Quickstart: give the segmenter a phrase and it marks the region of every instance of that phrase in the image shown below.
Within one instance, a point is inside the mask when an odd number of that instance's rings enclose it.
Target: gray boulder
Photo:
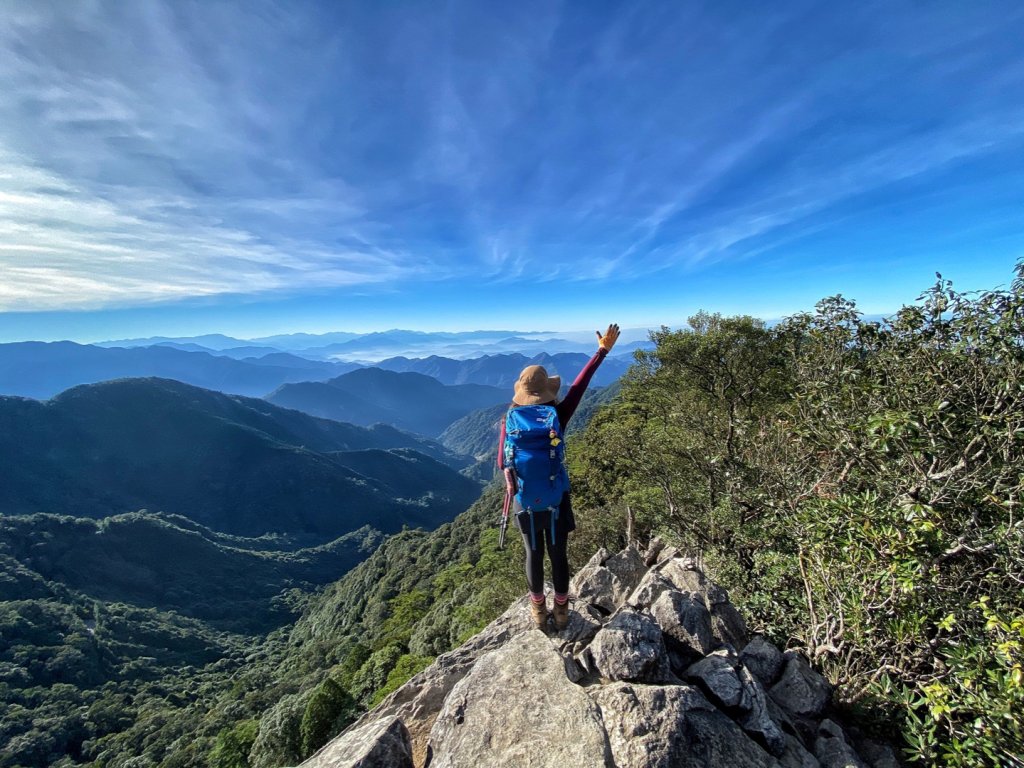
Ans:
[[[542,632],[528,632],[516,637],[503,647],[480,658],[470,673],[451,691],[429,735],[430,768],[480,768],[484,766],[521,766],[563,768],[570,766],[613,766],[599,708],[581,687],[571,684],[566,678],[562,658]]]
[[[658,564],[657,570],[680,591],[692,594],[699,599],[703,600],[711,616],[711,627],[714,640],[719,644],[728,644],[737,649],[742,649],[747,643],[747,631],[745,623],[738,611],[729,601],[727,591],[708,579],[703,572],[699,570],[691,559],[676,557]]]
[[[614,612],[617,607],[616,596],[622,593],[622,586],[615,574],[603,565],[594,563],[596,558],[592,558],[590,562],[580,570],[572,580],[570,588],[572,592],[576,594],[578,600],[589,603],[608,614]]]
[[[481,632],[456,649],[439,657],[428,667],[416,675],[387,697],[375,708],[361,717],[345,733],[381,718],[396,716],[402,720],[411,735],[414,763],[418,766],[424,765],[430,730],[448,695],[456,684],[465,677],[480,656],[505,644],[512,638],[526,632],[536,634],[529,612],[528,597],[524,596]]]
[[[739,708],[744,701],[744,687],[736,671],[734,662],[724,653],[715,652],[692,665],[687,670],[683,678],[690,682],[696,683],[716,706],[729,710]]]
[[[676,557],[660,563],[657,567],[662,575],[672,582],[678,590],[699,595],[705,602],[709,610],[715,605],[728,602],[728,593],[724,589],[708,579],[703,572],[699,570],[691,559]]]
[[[823,768],[868,768],[848,743],[841,728],[831,720],[825,718],[819,726],[817,739],[815,743],[815,753],[820,763]]]
[[[771,710],[767,696],[760,683],[747,668],[741,667],[737,673],[744,690],[743,700],[747,710],[738,720],[738,725],[770,753],[781,758],[787,750],[786,734],[772,716]]]
[[[653,566],[658,560],[661,554],[666,549],[666,543],[659,537],[655,537],[650,540],[646,549],[643,555],[644,564],[648,567]]]
[[[796,737],[787,733],[785,735],[786,745],[783,754],[779,757],[779,761],[783,768],[821,768],[821,764],[803,745]]]
[[[720,644],[727,644],[737,649],[744,649],[747,643],[748,634],[745,622],[738,610],[729,602],[722,602],[710,606],[712,633],[713,638]]]
[[[599,674],[605,679],[657,683],[677,681],[670,669],[668,653],[659,625],[649,616],[627,608],[618,613],[597,634],[587,650]]]
[[[746,668],[765,686],[771,686],[776,682],[783,665],[783,655],[775,646],[768,642],[761,636],[757,635],[744,646],[740,654],[740,662]]]
[[[661,686],[638,685],[620,682],[604,686],[589,688],[590,694],[600,707],[615,765],[632,768],[774,768],[780,764],[745,735],[728,717],[717,710],[696,688],[685,685]]]
[[[638,609],[644,609],[650,607],[663,592],[670,590],[679,591],[674,584],[657,570],[652,569],[645,574],[637,586],[627,599],[625,605]]]
[[[301,764],[303,768],[414,768],[410,734],[400,719],[392,716],[368,722],[358,727],[347,730],[343,736],[328,743],[324,748]]]
[[[607,559],[603,566],[613,573],[618,583],[618,590],[613,597],[617,608],[635,588],[648,570],[642,555],[635,546],[631,544],[621,552]]]
[[[772,699],[791,715],[806,718],[816,717],[823,712],[831,697],[831,687],[823,677],[809,667],[803,656],[788,651],[785,655],[785,664],[780,678],[771,688],[769,692]]]
[[[688,593],[683,593],[673,588],[661,593],[650,607],[650,612],[660,626],[668,641],[670,646],[675,645],[678,650],[684,650],[703,656],[714,648],[711,627],[711,616],[702,600]]]

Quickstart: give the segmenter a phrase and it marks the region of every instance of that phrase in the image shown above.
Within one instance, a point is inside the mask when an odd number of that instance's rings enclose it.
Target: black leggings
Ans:
[[[535,537],[536,549],[531,548],[532,543],[529,522],[521,526],[526,556],[525,568],[529,591],[541,595],[544,591],[544,553],[546,544],[552,566],[552,580],[555,592],[561,594],[567,594],[569,589],[570,572],[567,554],[567,545],[568,531],[557,531],[555,544],[551,542],[551,525],[543,525],[543,515],[539,515],[535,527]]]

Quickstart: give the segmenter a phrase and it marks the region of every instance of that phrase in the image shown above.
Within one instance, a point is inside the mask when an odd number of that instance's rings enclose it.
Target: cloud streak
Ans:
[[[656,3],[612,9],[586,4],[484,4],[459,0],[438,8],[288,4],[270,1],[196,6],[155,0],[143,3],[11,2],[0,22],[0,230],[0,311],[113,307],[222,295],[300,295],[304,292],[391,289],[419,296],[425,282],[505,286],[523,281],[601,285],[613,278],[659,281],[760,257],[775,246],[837,226],[867,197],[881,196],[902,183],[1024,145],[1024,65],[1018,51],[1024,16],[1015,4],[929,8],[881,2],[831,10],[812,3],[789,2],[741,15],[718,3]],[[956,182],[969,191],[985,182],[965,175]]]

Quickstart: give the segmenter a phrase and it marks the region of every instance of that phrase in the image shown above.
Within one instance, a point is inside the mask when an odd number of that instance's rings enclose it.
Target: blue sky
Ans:
[[[69,338],[77,340],[221,332],[243,337],[293,331],[508,328],[526,330],[679,324],[697,308],[775,317],[809,308],[821,297],[842,291],[870,313],[886,313],[915,298],[941,271],[965,289],[1007,284],[1024,249],[1024,6],[1018,2],[747,3],[718,2],[236,2],[7,0],[0,13],[0,341]]]

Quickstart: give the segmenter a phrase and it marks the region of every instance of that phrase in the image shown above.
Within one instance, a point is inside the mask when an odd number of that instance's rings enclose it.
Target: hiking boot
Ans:
[[[530,601],[531,614],[535,624],[538,628],[543,629],[546,627],[548,617],[548,613],[546,605],[546,601],[538,603],[531,599]]]
[[[556,600],[553,605],[552,612],[555,628],[558,632],[565,629],[569,622],[569,606],[568,601],[560,605]]]

